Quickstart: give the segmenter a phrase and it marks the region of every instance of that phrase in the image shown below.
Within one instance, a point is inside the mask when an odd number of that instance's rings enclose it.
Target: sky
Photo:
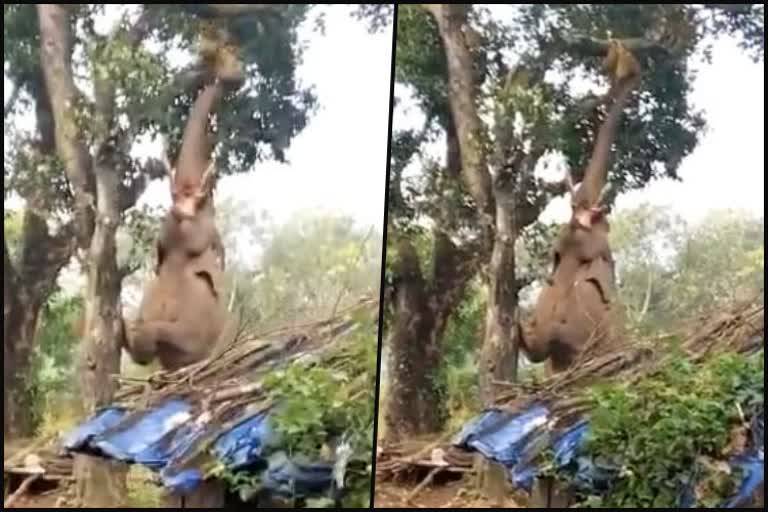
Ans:
[[[738,48],[736,42],[728,37],[715,42],[712,64],[690,62],[698,74],[690,98],[695,108],[702,110],[708,127],[693,152],[683,160],[679,169],[681,181],[657,180],[640,190],[622,194],[617,199],[615,211],[635,207],[642,203],[666,206],[690,222],[701,221],[710,211],[732,208],[741,209],[762,218],[764,213],[764,63],[755,64]],[[406,100],[393,117],[393,129],[420,126],[422,117],[414,105]],[[565,222],[569,213],[566,198],[559,198],[551,203],[542,215],[542,220]],[[487,6],[496,18],[503,21],[511,15],[512,7],[508,5]],[[437,149],[429,154],[442,155],[443,149]],[[396,93],[402,97],[403,90],[396,88]]]

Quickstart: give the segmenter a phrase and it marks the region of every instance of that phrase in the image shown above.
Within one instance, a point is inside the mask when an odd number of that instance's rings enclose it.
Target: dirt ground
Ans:
[[[60,494],[58,493],[50,493],[52,494],[38,495],[27,495],[19,498],[9,509],[24,508],[38,508],[42,509],[55,508],[59,505],[58,501]]]
[[[500,506],[496,505],[481,497],[474,491],[470,490],[464,481],[454,481],[443,484],[430,486],[423,489],[414,496],[409,504],[408,499],[413,490],[418,484],[407,485],[390,482],[377,483],[374,504],[374,508],[520,508],[511,499]]]

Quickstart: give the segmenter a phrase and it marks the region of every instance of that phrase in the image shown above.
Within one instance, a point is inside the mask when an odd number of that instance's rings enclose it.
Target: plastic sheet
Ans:
[[[90,442],[97,436],[119,424],[128,413],[125,409],[117,407],[110,407],[98,411],[93,418],[76,428],[64,438],[63,445],[66,450],[75,451],[80,451],[84,453],[94,453],[90,451]]]
[[[527,411],[515,414],[496,409],[492,409],[485,412],[474,421],[469,423],[456,438],[454,442],[458,446],[467,448],[471,451],[477,451],[487,458],[495,461],[507,467],[511,467],[519,461],[530,439],[531,435],[537,428],[546,424],[548,412],[544,406],[535,406]]]
[[[320,493],[330,488],[333,478],[333,466],[326,464],[317,464],[297,462],[288,458],[284,452],[276,452],[268,458],[268,468],[262,478],[262,485],[264,489],[278,495],[287,497]]]
[[[229,427],[211,425],[205,413],[197,414],[191,404],[182,399],[171,399],[154,408],[139,412],[131,412],[115,407],[103,410],[71,432],[66,438],[64,445],[68,451],[88,454],[125,462],[142,464],[157,472],[163,485],[172,493],[183,496],[192,493],[201,483],[204,477],[201,468],[195,467],[189,456],[193,454],[203,440],[213,440],[212,455],[231,470],[246,470],[260,477],[262,487],[265,491],[283,495],[298,496],[324,492],[331,488],[333,477],[333,465],[293,461],[280,452],[268,454],[275,437],[269,425],[269,411],[248,412],[243,410],[240,417],[230,418]]]
[[[129,415],[117,425],[104,432],[92,440],[90,444],[100,453],[109,458],[126,462],[136,462],[145,453],[150,452],[154,446],[192,418],[191,405],[181,400],[169,400],[163,404],[142,414],[135,414]],[[162,460],[154,460],[155,465],[162,465]]]
[[[262,462],[266,447],[270,444],[274,437],[268,421],[268,412],[265,411],[242,421],[232,429],[221,434],[215,442],[213,450],[218,459],[234,470],[252,466],[256,462]]]

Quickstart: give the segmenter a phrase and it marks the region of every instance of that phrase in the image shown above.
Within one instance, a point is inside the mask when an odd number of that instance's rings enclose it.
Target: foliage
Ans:
[[[327,316],[363,295],[378,295],[381,267],[381,238],[373,228],[362,230],[351,218],[330,214],[304,212],[296,215],[282,226],[254,225],[252,237],[263,242],[265,247],[258,268],[243,269],[236,281],[238,292],[247,311],[262,329],[284,326],[302,318],[319,318]]]
[[[21,249],[21,243],[23,224],[23,211],[19,210],[4,210],[4,233],[5,243],[8,249],[11,261],[16,261],[18,254]]]
[[[122,134],[130,138],[159,131],[168,137],[172,149],[177,148],[195,91],[179,89],[178,77],[183,75],[185,68],[172,59],[171,51],[195,55],[201,20],[179,6],[146,6],[151,13],[150,34],[145,43],[133,51],[124,35],[128,31],[114,31],[110,37],[102,36],[94,27],[110,17],[118,20],[115,26],[129,27],[136,10],[102,5],[93,5],[73,11],[75,31],[74,65],[78,77],[93,86],[93,77],[104,80],[117,91],[115,116],[120,120]],[[283,152],[295,135],[303,129],[315,105],[315,98],[311,90],[298,84],[295,74],[302,52],[297,35],[298,26],[305,20],[306,6],[287,6],[281,13],[239,17],[219,22],[237,37],[249,78],[244,87],[223,104],[216,124],[220,159],[229,163],[219,169],[222,174],[245,171],[256,161],[270,158],[283,159]],[[24,91],[18,111],[26,110],[39,95],[41,84],[37,16],[34,6],[4,5],[5,76]],[[92,119],[93,107],[84,96],[79,114],[80,124],[92,142],[99,124]],[[24,190],[24,182],[37,177],[37,172],[18,173],[10,184]],[[144,179],[140,174],[128,173],[127,180]],[[52,197],[67,189],[65,184],[61,190],[49,190],[48,195]],[[37,194],[50,188],[37,186]]]
[[[323,456],[323,446],[334,439],[347,441],[354,452],[347,467],[345,507],[367,507],[369,503],[373,433],[378,344],[376,315],[365,314],[357,318],[357,329],[339,350],[334,351],[315,364],[297,362],[285,369],[274,372],[265,379],[264,385],[274,403],[278,404],[273,418],[275,430],[279,439],[271,450],[285,450],[289,456],[315,461]]]
[[[74,359],[78,339],[73,328],[81,316],[83,306],[81,297],[66,297],[55,293],[43,307],[39,323],[37,338],[38,347],[32,356],[30,378],[25,381],[29,395],[28,412],[33,418],[32,425],[37,429],[50,429],[62,421],[67,422],[69,413],[66,409],[69,405],[70,401],[77,393],[73,387],[76,382]],[[63,409],[61,404],[67,404]]]
[[[358,4],[357,8],[353,13],[354,17],[361,20],[367,20],[368,24],[368,28],[370,32],[377,32],[382,30],[391,25],[394,14],[394,4]]]
[[[761,295],[764,279],[763,249],[764,245],[763,220],[738,211],[713,211],[696,224],[691,224],[664,208],[642,205],[634,209],[617,212],[612,219],[611,242],[618,265],[621,299],[628,312],[631,326],[643,332],[654,331],[671,327],[681,319],[693,317],[720,304],[727,304],[737,300],[749,300]]]
[[[40,385],[50,393],[56,393],[67,391],[72,392],[71,386],[74,381],[74,353],[78,340],[74,328],[83,313],[83,301],[81,296],[68,297],[62,296],[53,296],[46,304],[43,310],[38,338],[38,357],[41,362],[39,377]]]
[[[724,480],[718,475],[712,474],[714,465],[708,462],[721,460],[730,454],[723,453],[732,430],[744,423],[744,416],[750,418],[762,411],[764,399],[764,361],[762,352],[755,357],[725,353],[697,366],[681,354],[670,358],[664,367],[654,376],[632,384],[613,384],[595,388],[589,392],[594,405],[585,453],[595,458],[596,463],[615,468],[619,472],[609,491],[603,495],[586,497],[590,506],[625,508],[678,508],[681,486],[696,486],[696,505],[707,507],[715,506],[733,490],[738,475],[731,475]],[[713,479],[719,479],[720,485],[710,485]]]
[[[471,356],[473,351],[477,346],[477,340],[482,334],[485,315],[486,300],[482,283],[476,279],[469,288],[467,296],[450,319],[444,337],[442,359],[446,365],[457,366],[465,362],[467,358]]]
[[[684,308],[693,313],[698,313],[713,305],[726,303],[741,299],[751,299],[761,294],[764,284],[764,220],[751,217],[735,211],[713,212],[692,228],[689,238],[677,254],[675,265],[677,271],[670,280],[678,292],[673,302],[664,305],[668,308],[675,306],[679,311]]]

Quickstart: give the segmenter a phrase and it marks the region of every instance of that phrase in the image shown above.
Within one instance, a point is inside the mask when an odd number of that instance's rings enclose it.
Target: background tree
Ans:
[[[761,300],[764,283],[764,221],[738,211],[714,211],[696,223],[690,223],[662,208],[643,205],[635,209],[623,211],[616,215],[612,228],[611,239],[619,265],[620,292],[622,301],[629,313],[630,325],[643,333],[671,328],[682,319],[695,317],[739,300]]]
[[[387,266],[390,284],[388,338],[390,352],[388,404],[385,412],[390,436],[438,430],[440,422],[423,420],[435,416],[436,392],[423,380],[435,371],[441,347],[440,325],[422,312],[440,310],[448,317],[462,295],[462,285],[474,272],[479,266],[489,292],[479,372],[484,401],[491,399],[493,380],[514,378],[515,360],[514,340],[510,339],[520,290],[531,278],[518,272],[516,248],[524,235],[545,231],[535,224],[549,200],[565,191],[560,183],[543,180],[539,171],[560,160],[570,168],[578,181],[591,149],[603,109],[595,109],[597,94],[576,91],[573,82],[604,83],[599,65],[612,37],[621,39],[641,60],[646,76],[619,129],[615,158],[609,176],[613,197],[620,192],[641,187],[656,177],[676,178],[680,160],[694,149],[704,124],[701,115],[690,107],[688,61],[697,50],[708,50],[712,35],[734,34],[756,58],[763,58],[763,7],[756,4],[735,9],[694,5],[645,6],[580,4],[567,6],[544,4],[514,6],[506,25],[494,20],[483,7],[463,5],[430,4],[398,7],[396,80],[415,101],[426,118],[423,130],[397,131],[393,134]],[[434,247],[443,233],[453,246],[450,254],[472,254],[457,259],[464,265],[439,264],[438,249],[419,252],[414,244],[424,236]],[[414,179],[406,171],[411,158],[436,141],[445,144],[447,157],[439,164],[423,159]],[[432,274],[448,273],[454,294],[436,292]],[[434,297],[450,297],[452,307],[436,309]]]
[[[378,297],[381,271],[381,235],[374,228],[364,229],[355,223],[354,219],[338,215],[309,210],[296,214],[283,224],[276,224],[265,211],[258,223],[243,218],[229,217],[222,230],[225,243],[246,237],[249,241],[248,246],[261,248],[259,257],[235,260],[226,273],[236,296],[236,302],[251,326],[261,333],[311,319],[327,318],[365,296]]]

